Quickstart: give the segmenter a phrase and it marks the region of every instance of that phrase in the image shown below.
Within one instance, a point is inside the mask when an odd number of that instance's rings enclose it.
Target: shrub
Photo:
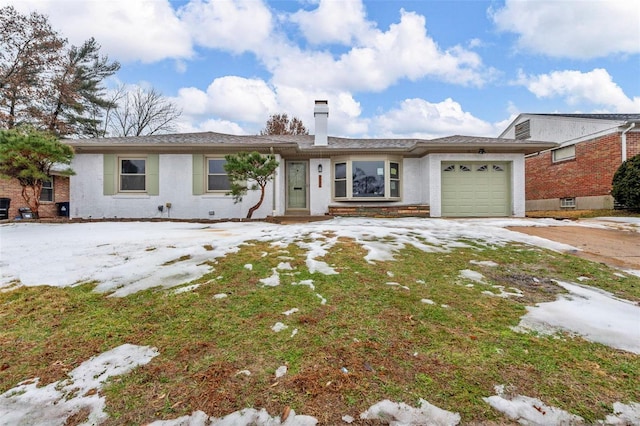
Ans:
[[[612,184],[612,195],[616,201],[627,208],[634,210],[640,210],[640,154],[624,162],[615,173]]]

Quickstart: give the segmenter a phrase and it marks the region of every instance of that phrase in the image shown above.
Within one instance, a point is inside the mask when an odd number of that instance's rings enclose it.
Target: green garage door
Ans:
[[[442,216],[459,217],[500,216],[511,216],[510,199],[510,182],[509,163],[501,162],[442,162],[441,166],[442,176],[441,180],[442,190],[441,204],[442,208]]]

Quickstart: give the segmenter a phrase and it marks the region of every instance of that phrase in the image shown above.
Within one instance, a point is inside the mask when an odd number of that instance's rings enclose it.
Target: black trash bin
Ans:
[[[11,199],[9,198],[0,198],[0,220],[9,218],[9,211],[10,203]]]
[[[58,202],[60,203],[56,203],[58,216],[62,216],[67,217],[69,216],[69,211],[70,203],[68,202]]]

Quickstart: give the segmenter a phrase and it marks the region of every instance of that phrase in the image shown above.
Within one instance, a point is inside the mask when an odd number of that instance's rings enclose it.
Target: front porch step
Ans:
[[[430,217],[430,207],[427,205],[394,205],[390,206],[372,205],[335,205],[329,207],[329,215],[333,216],[364,217],[390,218],[403,217]]]
[[[286,215],[284,216],[268,216],[265,220],[266,222],[278,224],[292,224],[313,222],[320,221],[329,220],[334,217],[330,215],[321,215],[316,216],[304,215]]]

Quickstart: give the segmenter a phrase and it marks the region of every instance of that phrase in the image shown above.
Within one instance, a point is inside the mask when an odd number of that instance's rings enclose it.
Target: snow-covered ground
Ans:
[[[152,287],[172,288],[180,286],[200,277],[213,269],[205,262],[238,251],[241,244],[251,240],[270,242],[275,248],[295,244],[307,252],[306,265],[311,272],[336,275],[336,265],[328,265],[320,259],[343,237],[351,238],[366,250],[365,261],[392,260],[397,251],[409,245],[428,252],[445,252],[465,245],[461,239],[488,246],[517,242],[559,251],[578,250],[578,248],[508,230],[506,226],[563,226],[622,227],[636,231],[640,229],[639,218],[600,218],[596,220],[575,222],[539,219],[470,219],[466,220],[337,218],[329,221],[286,226],[257,222],[235,222],[208,224],[165,222],[110,222],[59,224],[15,223],[0,225],[0,291],[10,291],[18,286],[71,286],[87,282],[97,282],[96,290],[118,298]],[[72,372],[67,380],[41,388],[37,388],[37,379],[22,384],[0,396],[0,424],[64,424],[65,419],[82,408],[90,408],[90,424],[99,423],[104,417],[104,402],[97,392],[107,378],[146,363],[158,353],[152,348],[124,345],[89,360]],[[558,282],[569,292],[554,302],[543,303],[529,309],[517,329],[550,332],[557,330],[568,331],[603,344],[640,354],[640,307],[582,284]],[[362,418],[379,418],[392,424],[458,424],[460,415],[442,410],[423,400],[418,408],[386,401],[382,401],[361,414]],[[548,415],[544,417],[544,424],[560,424],[566,421],[581,421],[568,413],[545,405],[542,401],[524,396],[505,397],[498,386],[495,396],[487,396],[486,402],[509,417],[527,424],[538,424],[541,406]],[[245,409],[217,420],[201,412],[171,421],[155,423],[159,425],[314,425],[315,418],[290,412],[287,418],[272,417],[263,410]],[[640,404],[616,404],[613,408],[616,414],[601,420],[606,424],[640,424]],[[474,266],[495,267],[488,262],[484,266],[471,263],[468,269],[460,271],[460,277],[469,280],[469,285],[486,285],[484,278]],[[268,286],[279,285],[279,274],[292,268],[284,261],[261,281]],[[520,294],[500,288],[497,294],[487,291],[488,296],[516,297]],[[172,291],[191,291],[196,285],[181,287]],[[314,290],[313,282],[298,282]],[[345,415],[343,422],[348,423],[354,420]]]

